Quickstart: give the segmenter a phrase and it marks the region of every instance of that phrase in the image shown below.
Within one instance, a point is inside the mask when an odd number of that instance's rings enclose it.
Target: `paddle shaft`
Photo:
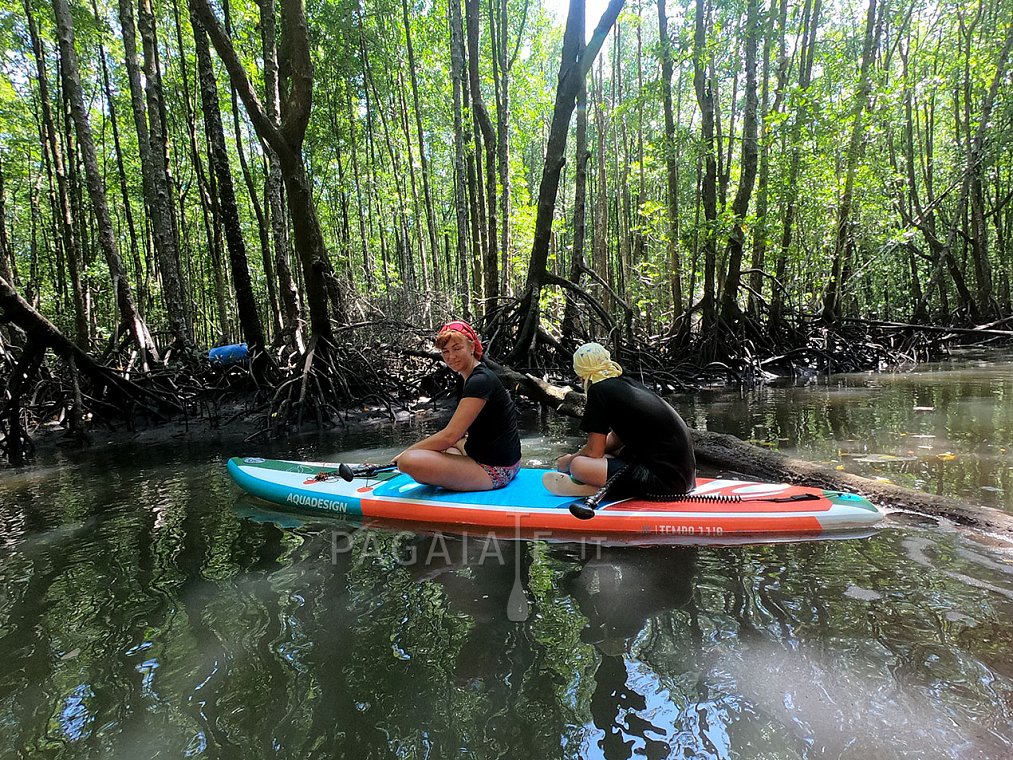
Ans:
[[[376,474],[395,470],[398,466],[394,463],[389,463],[384,465],[377,465],[367,464],[352,466],[345,464],[339,465],[338,472],[341,478],[348,482],[357,477],[371,477]]]
[[[581,500],[575,501],[569,505],[569,512],[579,519],[584,520],[592,518],[596,510],[609,492],[626,472],[630,468],[631,464],[627,463],[617,472],[606,480],[603,486],[593,494]]]
[[[393,463],[382,465],[365,464],[359,465],[349,465],[341,462],[336,470],[322,471],[315,476],[315,480],[324,481],[339,477],[346,482],[350,482],[357,477],[371,477],[376,474],[391,471],[396,469],[397,465]]]

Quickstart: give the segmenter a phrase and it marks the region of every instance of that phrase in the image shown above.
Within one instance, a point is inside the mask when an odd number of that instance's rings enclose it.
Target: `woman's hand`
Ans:
[[[466,455],[466,451],[467,435],[461,438],[452,446],[446,449],[444,453],[459,455]]]
[[[606,453],[606,435],[597,433],[589,433],[587,441],[583,447],[573,454],[564,455],[557,460],[556,467],[559,472],[569,473],[572,460],[578,457],[589,457],[597,459],[603,458]]]

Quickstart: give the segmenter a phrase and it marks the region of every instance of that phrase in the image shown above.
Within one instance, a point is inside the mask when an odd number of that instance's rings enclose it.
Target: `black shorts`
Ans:
[[[618,474],[623,473],[609,492],[609,496],[613,498],[648,497],[676,495],[682,494],[665,483],[652,471],[644,465],[637,463],[632,463],[619,457],[612,457],[607,460],[607,477],[609,481]]]

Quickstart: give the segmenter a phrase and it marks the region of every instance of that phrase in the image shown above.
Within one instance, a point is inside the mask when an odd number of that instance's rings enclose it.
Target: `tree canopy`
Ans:
[[[584,337],[676,341],[710,359],[731,356],[740,346],[784,345],[806,325],[835,328],[855,319],[960,325],[1000,324],[1013,314],[1009,237],[1013,219],[1012,5],[1006,0],[970,2],[771,0],[613,2],[587,18],[583,0],[549,6],[534,0],[223,1],[0,0],[0,279],[84,351],[148,363],[243,339],[258,350],[323,351],[343,326],[384,320],[427,328],[451,314],[483,320],[494,347],[523,366],[539,345],[563,348]],[[19,346],[15,333],[0,333],[0,345]]]

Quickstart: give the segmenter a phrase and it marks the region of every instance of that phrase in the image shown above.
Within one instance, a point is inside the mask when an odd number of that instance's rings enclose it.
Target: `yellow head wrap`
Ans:
[[[573,360],[574,371],[584,382],[585,391],[594,383],[608,378],[617,377],[623,374],[622,367],[612,360],[609,351],[598,343],[593,342],[582,345],[575,353]]]

